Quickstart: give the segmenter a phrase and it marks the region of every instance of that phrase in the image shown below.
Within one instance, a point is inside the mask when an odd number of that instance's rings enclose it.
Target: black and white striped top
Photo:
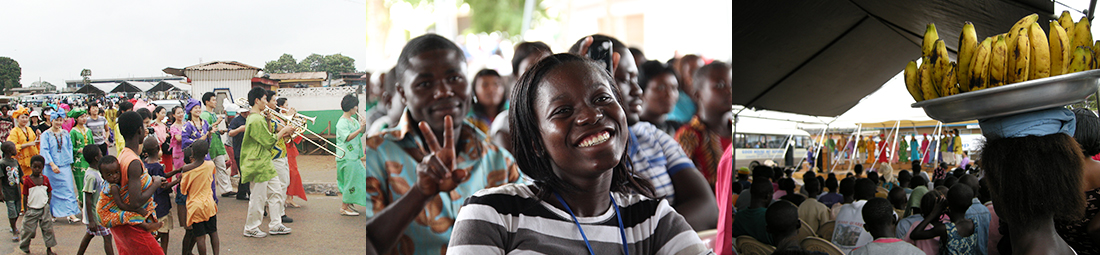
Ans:
[[[581,255],[589,252],[569,213],[538,199],[529,186],[520,184],[509,184],[479,191],[469,198],[458,214],[446,254],[564,254]],[[611,192],[619,205],[630,254],[713,254],[702,242],[685,220],[664,200],[653,200],[640,195]],[[577,221],[582,225],[594,252],[598,254],[622,254],[622,242],[615,211],[610,208],[604,214],[592,217],[577,217]]]

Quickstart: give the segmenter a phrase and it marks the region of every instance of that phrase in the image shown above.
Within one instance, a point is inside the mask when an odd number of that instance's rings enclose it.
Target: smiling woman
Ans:
[[[515,114],[509,115],[517,163],[525,174],[534,180],[534,185],[511,184],[479,191],[469,198],[458,214],[447,252],[451,254],[503,254],[519,250],[534,250],[549,254],[708,254],[712,252],[706,248],[686,221],[663,199],[652,199],[653,187],[644,179],[635,176],[627,151],[627,120],[613,78],[594,62],[572,54],[557,54],[540,61],[520,79],[512,96]],[[519,220],[501,220],[517,216]]]

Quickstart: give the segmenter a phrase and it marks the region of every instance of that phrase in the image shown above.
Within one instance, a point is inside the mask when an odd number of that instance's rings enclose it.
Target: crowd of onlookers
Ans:
[[[887,162],[865,173],[863,165],[858,164],[844,176],[819,172],[814,168],[801,173],[801,186],[796,185],[794,171],[770,165],[754,165],[752,169],[741,168],[733,185],[737,200],[732,233],[740,245],[750,239],[772,248],[776,254],[820,254],[819,246],[807,251],[803,245],[815,243],[807,239],[821,239],[845,254],[1020,254],[1021,248],[1034,251],[1035,245],[1026,245],[1038,237],[1051,242],[1037,245],[1048,250],[1057,248],[1057,242],[1063,242],[1077,254],[1097,254],[1100,250],[1100,224],[1098,224],[1100,183],[1100,120],[1095,113],[1086,109],[1074,109],[1076,146],[1071,147],[1087,157],[1063,182],[1038,181],[1036,177],[1020,176],[1006,178],[1017,179],[1026,186],[996,187],[996,182],[1006,183],[991,174],[998,174],[974,165],[952,168],[945,162],[936,166],[913,160],[907,169],[896,171]],[[1078,192],[1049,197],[1047,202],[1007,196],[1019,189],[1061,190],[1061,186],[1074,186],[1081,182]],[[1033,173],[1041,176],[1059,177],[1058,165]],[[1082,211],[1054,212],[1055,208],[1069,209],[1076,203],[1083,204]],[[995,190],[1001,190],[1001,210],[994,202]],[[1054,217],[1052,222],[1042,223],[1041,217],[1060,214],[1072,215]],[[1032,225],[1024,225],[1025,220],[1040,221]],[[1029,231],[1017,232],[1015,239],[1011,229]],[[1015,208],[1034,208],[1024,212]]]

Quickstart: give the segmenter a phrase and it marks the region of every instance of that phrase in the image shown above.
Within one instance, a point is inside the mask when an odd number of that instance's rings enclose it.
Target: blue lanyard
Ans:
[[[576,218],[576,216],[558,193],[554,192],[554,194],[560,203],[566,208],[573,220],[575,224],[580,232],[590,254],[595,255],[595,254],[589,242],[583,229]],[[625,230],[622,223],[621,214],[618,207],[617,203],[614,198],[614,197],[609,194],[615,211],[619,226],[623,248],[624,254],[629,255],[626,237],[625,236]]]

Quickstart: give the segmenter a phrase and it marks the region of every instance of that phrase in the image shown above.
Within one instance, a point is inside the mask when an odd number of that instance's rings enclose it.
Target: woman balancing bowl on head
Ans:
[[[449,245],[448,254],[504,254],[516,250],[534,250],[549,254],[652,254],[660,250],[678,254],[711,254],[685,220],[664,200],[650,198],[654,188],[644,179],[635,176],[627,151],[627,122],[613,78],[596,62],[572,54],[557,54],[540,61],[520,79],[512,96],[515,114],[509,115],[517,164],[527,176],[534,180],[534,185],[510,184],[479,191],[469,198],[458,215]],[[444,176],[450,169],[433,163],[432,171]],[[559,240],[547,246],[546,238]]]
[[[980,164],[986,174],[996,211],[1003,223],[1000,228],[1008,228],[1011,251],[1006,251],[1004,244],[1000,250],[1001,254],[1077,254],[1056,232],[1055,220],[1077,220],[1084,211],[1085,198],[1082,189],[1082,170],[1086,158],[1072,136],[1075,132],[1075,113],[1063,108],[1054,108],[1007,116],[978,120],[986,140],[982,149]]]

